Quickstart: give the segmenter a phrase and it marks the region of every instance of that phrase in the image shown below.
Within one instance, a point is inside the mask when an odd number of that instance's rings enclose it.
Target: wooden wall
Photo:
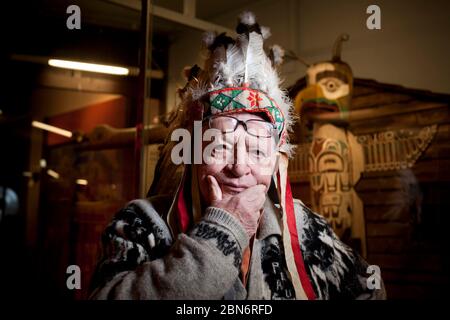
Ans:
[[[380,266],[387,289],[389,298],[436,298],[445,294],[446,287],[449,283],[450,257],[447,242],[450,207],[450,97],[423,91],[406,89],[398,86],[384,85],[371,80],[356,79],[352,104],[352,109],[371,116],[365,119],[361,118],[350,123],[350,129],[356,135],[368,134],[393,129],[416,128],[434,124],[438,125],[437,133],[426,150],[411,169],[364,173],[355,188],[364,204],[369,262]],[[293,184],[293,194],[310,205],[310,190],[307,178]]]

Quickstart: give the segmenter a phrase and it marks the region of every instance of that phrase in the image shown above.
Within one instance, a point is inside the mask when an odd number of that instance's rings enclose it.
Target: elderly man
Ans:
[[[168,195],[158,192],[147,199],[134,200],[117,214],[103,235],[104,254],[97,268],[93,283],[94,289],[91,297],[95,299],[329,299],[333,298],[374,299],[385,297],[384,287],[379,274],[372,274],[368,264],[337,238],[324,219],[312,212],[300,201],[292,198],[287,173],[287,159],[291,152],[287,133],[293,121],[290,113],[292,104],[281,89],[275,67],[281,60],[281,50],[277,47],[272,48],[268,57],[263,48],[263,40],[268,37],[268,29],[258,26],[252,13],[243,13],[237,28],[238,36],[235,40],[224,35],[206,34],[204,41],[209,54],[203,70],[195,66],[187,72],[188,83],[180,92],[181,102],[175,119],[172,124],[172,138],[195,133],[195,127],[202,128],[203,143],[177,154],[179,148],[169,141],[163,150],[158,169],[163,163],[183,170],[177,189]],[[170,177],[160,175],[157,185]],[[166,174],[176,172],[167,169]]]

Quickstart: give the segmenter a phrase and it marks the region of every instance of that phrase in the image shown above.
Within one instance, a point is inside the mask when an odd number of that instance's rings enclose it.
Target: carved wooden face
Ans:
[[[352,219],[350,199],[348,193],[352,187],[351,182],[349,168],[349,147],[346,141],[332,138],[315,137],[311,146],[309,163],[311,176],[311,185],[314,205],[332,226],[336,233],[341,236],[345,230],[351,227]]]
[[[309,157],[308,161],[312,196],[312,206],[314,210],[324,216],[333,228],[337,235],[341,237],[350,231],[353,237],[353,232],[362,228],[360,224],[361,220],[359,214],[362,214],[355,194],[354,187],[359,179],[364,168],[363,161],[363,151],[353,135],[346,130],[330,124],[324,124],[315,128],[312,142],[308,153]]]
[[[324,62],[315,64],[309,67],[307,71],[307,87],[299,92],[295,99],[295,106],[297,113],[302,117],[308,119],[311,114],[330,112],[339,112],[342,118],[346,118],[350,106],[353,84],[353,77],[351,69],[346,63],[339,61],[335,62]]]

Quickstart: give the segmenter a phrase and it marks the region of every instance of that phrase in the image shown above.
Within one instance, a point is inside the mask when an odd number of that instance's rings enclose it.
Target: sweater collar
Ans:
[[[275,206],[271,199],[267,195],[264,207],[264,211],[261,220],[257,237],[259,239],[264,239],[271,235],[282,235],[282,231],[281,226],[282,226],[281,217],[281,213],[279,209]]]

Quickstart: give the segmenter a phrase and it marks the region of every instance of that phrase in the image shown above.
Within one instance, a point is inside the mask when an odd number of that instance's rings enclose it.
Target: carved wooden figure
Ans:
[[[353,86],[353,75],[350,66],[341,60],[340,54],[343,41],[348,41],[348,35],[343,34],[336,40],[331,61],[321,62],[308,66],[306,80],[308,85],[295,96],[295,108],[301,120],[303,133],[303,142],[299,144],[295,159],[290,163],[290,176],[309,176],[313,209],[325,217],[333,227],[338,236],[345,241],[359,244],[359,249],[363,257],[367,255],[366,235],[363,203],[354,189],[363,172],[372,171],[405,169],[411,167],[428,145],[436,132],[436,126],[380,132],[373,134],[355,136],[349,129],[349,124],[352,119],[351,103]]]

